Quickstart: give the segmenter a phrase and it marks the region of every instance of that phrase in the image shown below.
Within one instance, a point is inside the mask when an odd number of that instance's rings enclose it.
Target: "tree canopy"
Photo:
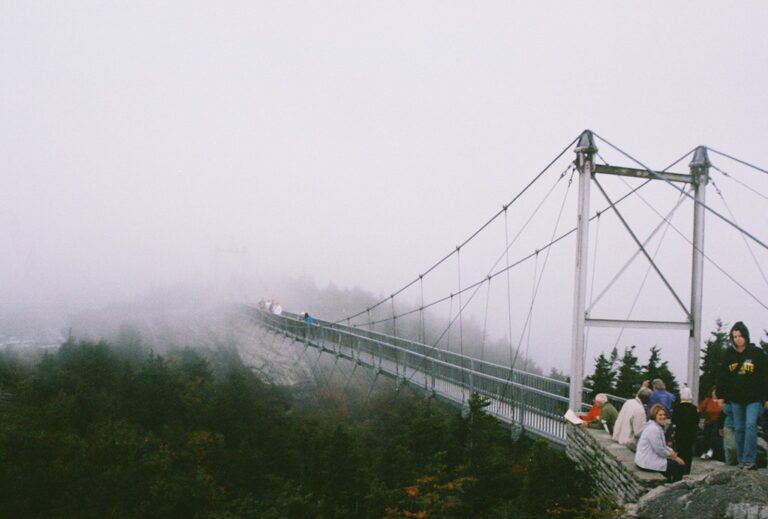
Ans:
[[[291,390],[262,383],[231,349],[203,352],[183,348],[163,356],[106,343],[70,341],[33,363],[8,353],[0,354],[0,517],[285,518],[476,517],[480,518],[573,517],[584,496],[589,496],[589,480],[563,453],[529,440],[512,442],[509,431],[483,411],[488,402],[476,394],[469,398],[467,415],[409,390],[350,393],[328,386],[300,396]]]

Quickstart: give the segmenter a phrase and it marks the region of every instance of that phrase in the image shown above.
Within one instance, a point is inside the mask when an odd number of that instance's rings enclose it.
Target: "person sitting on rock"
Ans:
[[[642,387],[637,393],[634,399],[628,400],[624,403],[619,413],[614,426],[612,437],[614,441],[626,446],[633,451],[636,449],[637,442],[646,424],[646,413],[645,406],[649,401],[651,394],[651,390],[646,387]]]
[[[638,442],[634,460],[638,468],[644,471],[661,473],[666,477],[668,482],[674,482],[682,479],[685,462],[673,449],[667,446],[665,436],[664,425],[667,417],[665,407],[659,403],[651,406],[650,417],[642,433]]]
[[[653,380],[651,384],[653,391],[648,404],[649,409],[654,405],[659,404],[663,405],[665,409],[667,417],[671,419],[673,415],[673,405],[675,401],[675,396],[671,393],[667,391],[664,381],[658,378]]]
[[[606,428],[609,433],[613,431],[614,425],[618,416],[618,411],[608,400],[607,394],[603,393],[599,393],[594,397],[593,406],[589,413],[582,418],[584,426],[595,429],[601,429]]]

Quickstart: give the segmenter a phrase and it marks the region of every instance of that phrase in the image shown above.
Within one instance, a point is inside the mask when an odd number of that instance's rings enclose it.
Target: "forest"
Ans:
[[[635,353],[636,346],[625,347],[621,356],[615,346],[608,356],[602,353],[595,357],[592,374],[585,379],[584,385],[595,393],[606,393],[625,398],[633,398],[643,380],[662,379],[670,392],[678,393],[680,385],[666,362],[662,360],[660,347],[651,346],[649,358],[643,365]],[[715,324],[715,329],[711,331],[701,350],[698,401],[703,400],[709,393],[717,381],[719,368],[725,351],[731,344],[728,333],[729,325],[718,319]],[[768,331],[764,331],[765,336],[756,343],[768,354]]]
[[[486,401],[474,394],[465,413],[446,406],[428,395],[382,383],[374,393],[354,386],[279,387],[260,381],[231,347],[168,350],[162,356],[134,344],[69,340],[56,350],[33,358],[9,351],[0,354],[0,517],[216,518],[439,518],[608,517],[616,510],[613,501],[591,497],[589,477],[565,457],[563,452],[536,440],[511,440],[510,432],[483,411]]]

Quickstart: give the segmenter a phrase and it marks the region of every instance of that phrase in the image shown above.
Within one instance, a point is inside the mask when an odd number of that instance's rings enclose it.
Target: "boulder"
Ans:
[[[654,489],[641,498],[636,505],[629,505],[626,516],[641,519],[751,519],[768,518],[768,474],[765,470],[751,471],[744,471],[733,468],[723,470],[695,477],[689,476],[677,483],[660,486]]]

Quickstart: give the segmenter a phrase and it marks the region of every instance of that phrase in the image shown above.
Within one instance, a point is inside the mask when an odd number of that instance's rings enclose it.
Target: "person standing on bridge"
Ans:
[[[768,369],[766,356],[762,349],[750,343],[749,329],[740,321],[734,324],[730,332],[732,347],[726,349],[720,370],[718,386],[720,398],[732,406],[737,458],[740,468],[748,470],[756,470],[757,446],[757,425],[758,419],[764,408],[768,408]]]

